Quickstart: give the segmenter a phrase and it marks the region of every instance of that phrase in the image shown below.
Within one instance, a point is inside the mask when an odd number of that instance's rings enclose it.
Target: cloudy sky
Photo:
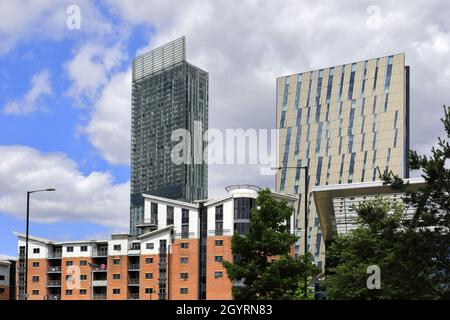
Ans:
[[[59,240],[102,238],[113,232],[128,231],[130,136],[130,61],[136,55],[183,35],[188,37],[188,60],[210,73],[210,127],[222,129],[231,128],[274,128],[275,119],[275,79],[279,76],[401,52],[405,52],[407,64],[411,66],[411,145],[415,149],[425,153],[442,133],[439,119],[442,114],[442,105],[450,103],[450,4],[447,0],[437,1],[301,1],[297,0],[247,1],[214,0],[209,1],[71,0],[0,0],[0,253],[16,254],[16,240],[10,231],[24,231],[26,189],[54,187],[57,192],[32,195],[32,234]],[[222,194],[224,186],[235,183],[249,183],[272,187],[275,177],[259,175],[259,166],[211,166],[209,170],[210,197]],[[71,4],[79,7],[81,15],[80,29],[67,28],[73,20]]]

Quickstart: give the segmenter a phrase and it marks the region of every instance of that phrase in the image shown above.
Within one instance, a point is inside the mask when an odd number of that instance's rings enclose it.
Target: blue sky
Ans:
[[[130,61],[136,54],[165,43],[183,35],[187,36],[188,61],[210,73],[209,128],[274,128],[275,79],[280,76],[402,52],[406,53],[406,63],[411,66],[411,147],[422,153],[427,152],[442,132],[437,124],[442,114],[442,104],[449,104],[450,62],[450,4],[445,0],[437,0],[431,3],[415,0],[404,6],[401,2],[364,0],[327,0],[316,3],[298,0],[268,1],[239,1],[239,8],[234,1],[176,0],[54,0],[14,1],[0,0],[0,253],[16,255],[16,240],[11,231],[25,231],[25,211],[26,189],[55,187],[57,192],[33,194],[31,204],[32,234],[57,240],[105,238],[112,232],[128,231],[129,195],[130,94],[131,90]],[[249,183],[273,188],[274,176],[260,176],[258,165],[237,165],[226,167],[209,166],[209,193],[211,197],[223,194],[226,184]],[[81,29],[67,29],[67,7],[77,4],[81,13]]]

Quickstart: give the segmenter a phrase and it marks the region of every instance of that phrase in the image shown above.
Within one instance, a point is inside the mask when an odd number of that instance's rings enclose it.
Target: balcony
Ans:
[[[61,280],[48,280],[47,285],[47,287],[60,287],[61,285]]]
[[[108,249],[106,248],[100,248],[96,250],[93,250],[92,253],[92,257],[107,257],[108,255]]]
[[[128,271],[139,271],[140,267],[141,266],[137,263],[138,264],[128,264]]]
[[[106,296],[107,298],[106,294],[93,294],[93,300],[106,300]]]
[[[102,272],[107,272],[107,266],[106,264],[102,264],[104,265],[96,266],[92,267],[92,271],[95,273]]]
[[[137,293],[130,293],[128,296],[128,300],[139,300],[139,294]]]
[[[139,286],[139,279],[128,279],[128,285],[131,286]]]
[[[61,295],[59,294],[51,294],[47,295],[47,300],[61,300]]]
[[[107,280],[93,280],[92,283],[93,286],[100,287],[106,287],[107,285]]]
[[[47,271],[47,273],[61,273],[61,266],[50,266]]]
[[[57,251],[53,252],[49,252],[47,256],[48,259],[61,259],[62,255],[62,252],[60,251]]]
[[[161,270],[165,270],[167,267],[167,262],[159,262],[158,265],[159,265],[159,269]]]

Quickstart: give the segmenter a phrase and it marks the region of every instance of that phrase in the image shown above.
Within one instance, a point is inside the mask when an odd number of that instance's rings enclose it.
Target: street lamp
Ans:
[[[27,191],[27,205],[26,226],[26,249],[25,256],[26,254],[25,260],[26,258],[25,265],[25,285],[24,296],[25,300],[27,299],[28,295],[28,252],[29,232],[29,210],[30,194],[34,193],[43,192],[48,192],[57,191],[53,188],[48,188],[50,189],[43,189],[39,190]]]
[[[279,166],[281,167],[271,168],[276,170],[287,169],[303,169],[305,172],[305,178],[304,185],[305,189],[304,194],[304,211],[305,209],[304,218],[304,253],[306,256],[307,250],[307,244],[308,222],[308,174],[309,170],[308,166]],[[306,299],[307,295],[307,276],[305,276],[304,286],[304,296]],[[298,213],[300,213],[300,194],[299,192],[298,209]],[[296,224],[295,216],[294,217],[294,229]]]

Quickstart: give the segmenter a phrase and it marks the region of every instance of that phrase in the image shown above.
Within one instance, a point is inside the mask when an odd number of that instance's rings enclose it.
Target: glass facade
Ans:
[[[171,142],[172,133],[177,129],[185,129],[191,133],[190,145],[202,144],[202,151],[206,146],[201,141],[195,140],[194,129],[194,123],[201,124],[200,140],[208,127],[208,73],[192,65],[185,61],[185,41],[183,37],[134,59],[133,64],[132,97],[132,121],[131,184],[130,233],[134,235],[138,233],[136,225],[142,221],[144,200],[141,194],[145,193],[177,200],[191,202],[195,200],[207,198],[207,163],[195,164],[194,159],[195,152],[191,151],[190,163],[184,164],[176,164],[172,162],[171,153],[173,148],[179,141]]]
[[[408,175],[407,159],[409,132],[409,70],[405,63],[404,53],[390,56],[373,59],[281,77],[277,78],[277,119],[283,119],[280,129],[278,162],[281,167],[295,167],[291,169],[280,169],[276,177],[276,191],[291,194],[302,194],[304,190],[303,178],[296,166],[305,165],[309,166],[309,192],[314,186],[378,180],[378,167],[382,172],[386,168],[407,179]],[[316,257],[316,262],[323,260],[324,247],[319,224],[312,226],[308,223],[308,248]],[[296,232],[298,236],[302,236],[305,223],[305,212],[301,205]],[[317,216],[314,202],[310,201],[307,221],[315,221]],[[303,250],[304,236],[299,247]]]

